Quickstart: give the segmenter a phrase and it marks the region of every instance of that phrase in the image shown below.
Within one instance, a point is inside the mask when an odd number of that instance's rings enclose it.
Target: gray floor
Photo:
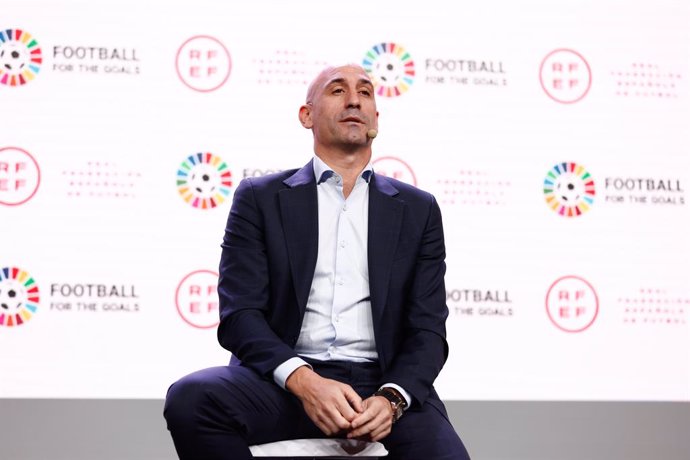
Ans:
[[[538,402],[453,402],[447,403],[453,422],[467,446],[474,460],[614,460],[690,460],[690,403]],[[151,460],[176,458],[161,415],[163,402],[159,400],[22,400],[0,399],[0,460],[87,460]]]

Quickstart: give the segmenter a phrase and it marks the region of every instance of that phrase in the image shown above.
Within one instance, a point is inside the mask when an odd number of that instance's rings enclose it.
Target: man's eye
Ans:
[[[335,88],[333,91],[334,94],[339,94],[345,91],[341,88]]]
[[[370,91],[365,89],[366,90],[360,90],[360,93],[366,96],[370,96],[371,94],[371,92]]]

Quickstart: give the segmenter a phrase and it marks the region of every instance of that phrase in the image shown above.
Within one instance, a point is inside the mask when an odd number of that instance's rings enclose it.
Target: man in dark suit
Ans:
[[[221,307],[218,335],[221,345],[233,353],[231,365],[201,370],[171,385],[166,401],[165,415],[180,459],[251,459],[248,445],[295,438],[333,436],[382,441],[390,453],[388,458],[413,460],[468,459],[467,452],[451,425],[433,384],[447,357],[444,242],[440,210],[432,195],[405,184],[374,173],[371,165],[372,141],[377,134],[378,118],[372,82],[361,67],[351,65],[324,70],[309,87],[306,103],[298,111],[302,126],[313,131],[315,156],[304,168],[242,181],[236,190],[224,238],[218,289]]]

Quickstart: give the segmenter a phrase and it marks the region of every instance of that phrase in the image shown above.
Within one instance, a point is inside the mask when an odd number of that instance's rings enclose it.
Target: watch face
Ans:
[[[396,421],[401,417],[403,413],[403,409],[401,405],[396,406],[398,407],[394,406],[394,421]]]

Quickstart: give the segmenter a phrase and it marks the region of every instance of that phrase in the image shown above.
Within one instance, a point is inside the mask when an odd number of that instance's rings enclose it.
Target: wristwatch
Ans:
[[[375,396],[381,396],[387,399],[391,404],[393,411],[393,423],[395,423],[403,414],[404,409],[407,405],[407,403],[400,393],[392,387],[383,387],[374,393]]]

